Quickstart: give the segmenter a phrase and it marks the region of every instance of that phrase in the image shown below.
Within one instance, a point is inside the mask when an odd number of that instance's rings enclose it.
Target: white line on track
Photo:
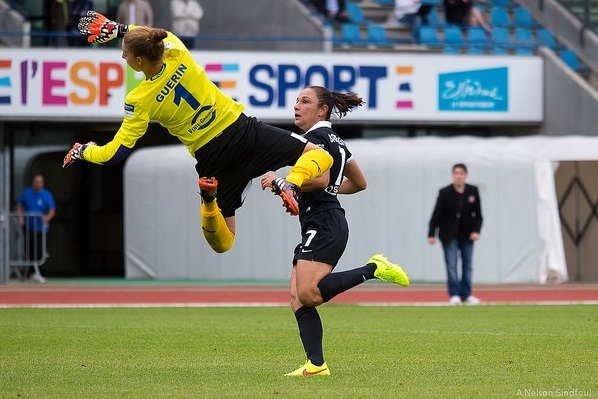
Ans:
[[[167,308],[183,308],[187,307],[192,308],[229,307],[285,307],[290,305],[286,302],[251,302],[243,303],[235,302],[205,303],[191,302],[189,303],[69,303],[63,304],[59,303],[53,304],[0,304],[0,308],[158,308],[162,307]],[[367,307],[380,306],[425,306],[438,307],[442,306],[453,307],[499,306],[508,305],[598,305],[598,300],[564,300],[560,301],[538,301],[516,302],[485,302],[479,305],[451,305],[446,302],[406,302],[354,303],[332,303],[333,306],[363,306]]]

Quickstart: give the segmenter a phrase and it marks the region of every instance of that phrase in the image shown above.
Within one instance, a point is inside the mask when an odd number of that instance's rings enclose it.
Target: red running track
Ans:
[[[12,283],[7,285],[0,285],[0,307],[61,307],[164,306],[280,306],[288,305],[289,299],[287,286],[281,285],[168,285],[156,285],[150,283],[146,285],[80,285],[74,284],[48,285],[37,285],[29,283]],[[558,285],[519,284],[509,285],[474,285],[474,294],[487,304],[598,304],[598,283],[566,283]],[[448,297],[444,284],[415,284],[407,288],[389,284],[372,283],[359,286],[334,298],[330,303],[369,305],[447,305]]]

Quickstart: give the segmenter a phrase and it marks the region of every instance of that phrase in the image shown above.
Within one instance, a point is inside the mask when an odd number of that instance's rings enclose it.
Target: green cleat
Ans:
[[[320,366],[314,366],[309,359],[305,364],[296,370],[292,372],[285,374],[285,376],[309,376],[316,375],[323,376],[330,375],[330,371],[325,362]]]
[[[375,254],[367,263],[374,263],[377,267],[374,273],[375,277],[382,280],[395,283],[400,285],[406,287],[410,285],[409,278],[401,266],[392,263],[388,260],[386,256],[379,254]]]

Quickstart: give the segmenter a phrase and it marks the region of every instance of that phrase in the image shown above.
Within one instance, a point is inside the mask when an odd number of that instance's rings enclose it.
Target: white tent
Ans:
[[[480,238],[474,249],[474,283],[510,283],[567,281],[567,273],[554,182],[554,170],[560,160],[598,160],[598,138],[571,136],[560,138],[535,137],[525,138],[394,138],[347,140],[348,145],[368,179],[368,189],[353,196],[341,196],[350,226],[349,244],[337,270],[344,270],[362,265],[373,253],[385,253],[392,260],[404,266],[414,282],[445,282],[445,272],[441,246],[428,246],[426,239],[428,223],[439,189],[451,183],[451,166],[459,161],[465,163],[469,170],[468,182],[479,186],[484,222]],[[212,252],[201,234],[195,162],[182,145],[137,150],[130,156],[125,169],[125,227],[126,277],[131,278],[180,278],[222,280],[287,280],[290,273],[293,249],[300,239],[298,220],[284,212],[279,198],[259,189],[259,181],[255,180],[243,207],[237,211],[237,233],[233,249],[223,255]]]

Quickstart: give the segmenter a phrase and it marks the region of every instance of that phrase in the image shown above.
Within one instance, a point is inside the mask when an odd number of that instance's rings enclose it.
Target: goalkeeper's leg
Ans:
[[[217,180],[213,178],[201,178],[199,182],[200,189],[200,193],[202,197],[201,213],[202,217],[202,229],[204,236],[209,244],[215,252],[220,253],[228,251],[232,246],[234,242],[234,217],[224,218],[217,204],[216,195]]]

